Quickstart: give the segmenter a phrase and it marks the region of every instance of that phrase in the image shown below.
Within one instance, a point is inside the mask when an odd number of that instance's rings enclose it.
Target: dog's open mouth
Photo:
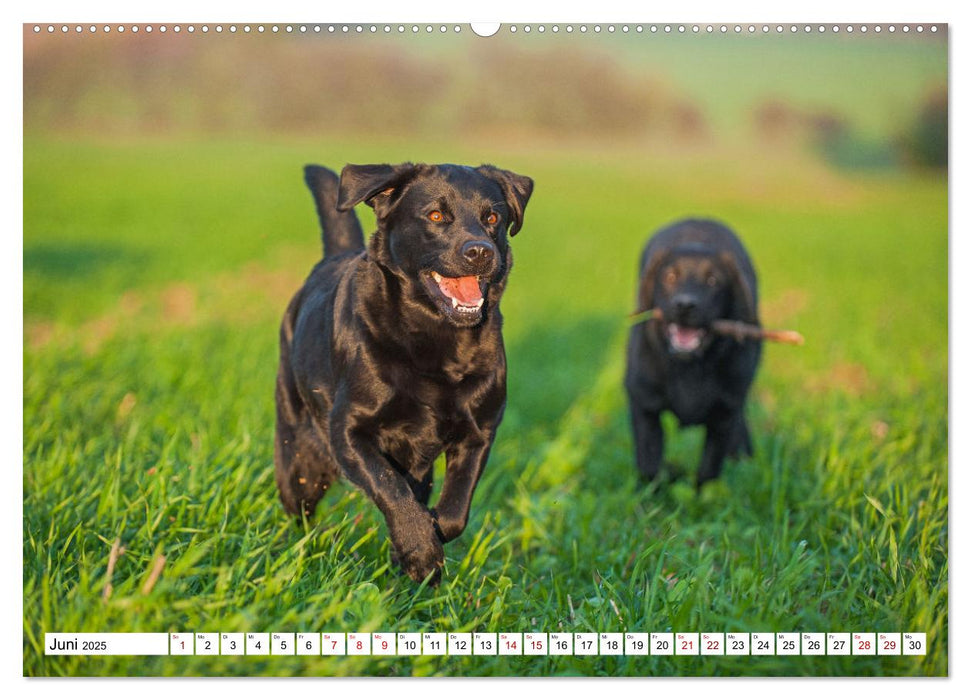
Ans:
[[[484,298],[479,277],[475,276],[451,277],[445,277],[434,271],[430,271],[430,276],[443,296],[448,300],[453,310],[460,313],[473,315],[479,313],[484,303]]]
[[[706,333],[705,329],[685,326],[674,323],[670,323],[667,327],[668,337],[673,349],[678,352],[691,352],[698,349],[701,345]]]

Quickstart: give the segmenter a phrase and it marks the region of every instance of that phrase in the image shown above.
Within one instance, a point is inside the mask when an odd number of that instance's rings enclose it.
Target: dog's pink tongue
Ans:
[[[477,276],[465,276],[457,278],[450,278],[442,277],[439,285],[443,292],[449,296],[456,299],[461,303],[465,305],[476,305],[482,298],[481,291]]]
[[[675,324],[671,324],[670,328],[671,340],[675,348],[679,350],[693,350],[699,346],[704,332],[700,329],[686,327]]]

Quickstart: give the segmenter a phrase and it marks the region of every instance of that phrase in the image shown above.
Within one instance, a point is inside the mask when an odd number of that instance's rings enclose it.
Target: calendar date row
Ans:
[[[155,655],[288,656],[700,656],[886,656],[925,655],[927,642],[925,633],[821,633],[805,632],[749,633],[727,632],[709,633],[687,632],[533,632],[403,633],[383,632],[363,633],[345,632],[199,633],[122,633],[88,634],[46,633],[44,652],[48,655]]]

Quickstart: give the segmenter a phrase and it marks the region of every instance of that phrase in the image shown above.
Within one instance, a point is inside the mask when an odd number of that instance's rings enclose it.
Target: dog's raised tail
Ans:
[[[327,168],[317,165],[307,165],[304,169],[304,178],[313,196],[321,226],[324,258],[364,248],[364,238],[362,229],[354,211],[339,212],[337,206],[339,187],[339,176]]]

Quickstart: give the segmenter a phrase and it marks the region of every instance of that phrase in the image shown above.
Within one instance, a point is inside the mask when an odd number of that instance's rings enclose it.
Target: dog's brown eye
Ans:
[[[485,220],[488,225],[495,225],[498,221],[498,215],[494,212],[490,212],[487,216]]]
[[[717,278],[713,275],[708,276],[708,277],[706,281],[708,286],[712,287],[716,286],[717,282]]]
[[[677,278],[677,273],[673,270],[668,270],[665,275],[664,280],[665,284],[670,285],[676,284]]]
[[[442,212],[438,211],[439,210],[434,210],[428,214],[428,218],[432,221],[437,223],[438,222],[442,222],[444,218]]]

